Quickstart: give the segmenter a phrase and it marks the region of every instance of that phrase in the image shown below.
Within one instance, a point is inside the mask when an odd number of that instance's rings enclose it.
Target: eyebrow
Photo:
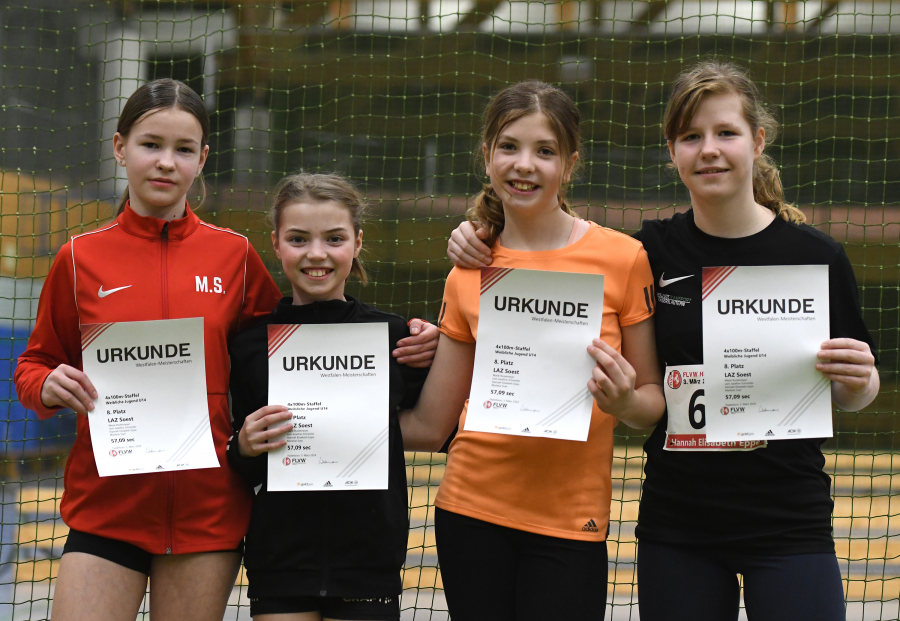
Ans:
[[[285,232],[293,232],[305,234],[309,234],[309,231],[296,227],[289,227]],[[324,231],[326,234],[340,232],[345,232],[349,230],[345,227],[336,227],[331,229]]]
[[[497,142],[504,141],[518,143],[519,141],[512,137],[507,134],[501,134],[498,138]],[[549,145],[556,146],[558,145],[558,141],[554,139],[549,140],[539,140],[534,142],[540,145]]]
[[[162,136],[151,133],[143,133],[138,136],[139,139],[152,139],[158,141],[162,141],[166,139]],[[192,138],[183,138],[176,141],[178,143],[188,143],[199,144],[199,141]]]

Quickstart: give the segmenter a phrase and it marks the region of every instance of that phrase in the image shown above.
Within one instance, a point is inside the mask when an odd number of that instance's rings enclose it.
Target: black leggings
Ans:
[[[452,621],[545,621],[557,619],[569,621],[604,621],[608,573],[606,543],[571,540],[535,534],[489,523],[436,508],[435,517],[436,539],[441,575]]]
[[[662,544],[642,539],[638,546],[638,573],[639,607],[641,621],[737,621],[739,612],[740,589],[737,574],[742,574],[744,581],[744,599],[748,620],[753,621],[846,621],[841,577],[835,553],[774,556],[752,556]]]

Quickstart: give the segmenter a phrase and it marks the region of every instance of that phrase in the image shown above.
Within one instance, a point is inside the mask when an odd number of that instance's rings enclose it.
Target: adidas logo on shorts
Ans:
[[[594,520],[590,519],[582,528],[583,531],[594,532],[598,532],[598,528]]]

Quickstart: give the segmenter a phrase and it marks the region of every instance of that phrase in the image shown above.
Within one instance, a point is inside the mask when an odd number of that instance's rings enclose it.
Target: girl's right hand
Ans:
[[[61,364],[49,374],[45,380],[41,390],[41,404],[48,408],[65,407],[77,412],[86,413],[94,409],[93,399],[98,399],[98,393],[86,374],[75,368],[65,364]]]
[[[288,408],[280,405],[267,405],[247,416],[238,435],[238,446],[240,454],[245,457],[254,457],[261,454],[286,445],[287,441],[283,439],[273,442],[271,440],[287,433],[292,430],[293,424],[289,423],[275,428],[278,423],[290,420],[292,416]]]
[[[482,241],[487,235],[486,229],[479,224],[477,228],[473,223],[466,221],[453,231],[448,242],[448,256],[453,263],[459,267],[475,269],[488,265],[492,262],[491,249]]]

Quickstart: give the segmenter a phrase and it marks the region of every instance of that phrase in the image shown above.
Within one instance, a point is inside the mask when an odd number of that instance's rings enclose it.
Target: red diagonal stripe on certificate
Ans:
[[[702,299],[704,300],[732,273],[738,268],[734,266],[728,266],[724,267],[704,267],[702,270]]]
[[[81,345],[82,351],[85,351],[89,345],[93,342],[106,330],[114,324],[112,323],[104,323],[100,324],[86,324],[82,326],[81,339]]]
[[[270,358],[287,340],[294,332],[301,327],[301,324],[296,324],[292,325],[268,325],[268,357]]]
[[[515,268],[482,267],[481,270],[481,296],[485,293],[495,284],[501,279],[510,273]]]

